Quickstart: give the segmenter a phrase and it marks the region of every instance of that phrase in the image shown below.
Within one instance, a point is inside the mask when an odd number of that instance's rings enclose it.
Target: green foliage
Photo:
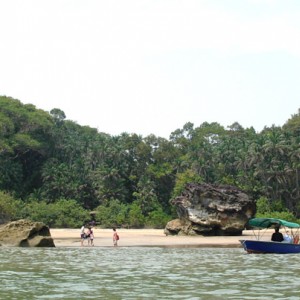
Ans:
[[[295,114],[291,116],[291,118],[284,124],[283,129],[287,131],[290,131],[294,133],[299,135],[300,131],[300,109],[298,109],[298,113]]]
[[[20,101],[6,97],[0,97],[0,161],[7,161],[4,172],[5,176],[0,176],[0,188],[10,192],[18,197],[26,197],[31,189],[41,185],[40,174],[40,167],[46,158],[51,142],[51,130],[53,123],[51,118],[48,113],[37,109],[32,105],[23,105]],[[10,171],[8,165],[12,165],[14,170]],[[16,177],[17,183],[13,183]]]
[[[266,214],[267,213],[263,214],[257,213],[256,216],[258,218],[274,218],[281,219],[292,222],[298,222],[297,218],[290,212],[286,211],[280,211],[282,212],[274,211],[273,212]]]
[[[271,205],[269,201],[266,197],[261,197],[256,201],[256,205],[257,211],[256,215],[266,214],[271,213],[272,209],[271,210]]]
[[[73,228],[82,226],[82,224],[90,219],[88,211],[85,210],[73,200],[61,199],[54,203],[48,203],[44,201],[39,202],[35,201],[32,201],[24,205],[18,213],[18,218],[24,218],[29,219],[33,221],[42,222],[50,227],[59,228]]]
[[[176,182],[175,186],[173,190],[172,198],[174,198],[178,196],[183,192],[185,187],[187,183],[199,183],[203,182],[203,179],[197,173],[190,169],[186,169],[183,173],[177,173],[176,178]]]
[[[18,194],[18,192],[22,190],[21,189],[20,187],[23,182],[23,180],[22,171],[23,171],[21,163],[15,160],[10,159],[8,156],[4,155],[1,157],[0,155],[0,190],[7,191],[8,191],[12,194]]]
[[[145,218],[142,212],[142,210],[140,204],[136,201],[134,201],[130,206],[130,208],[128,218],[128,223],[130,227],[136,228],[140,228],[144,227],[145,222]]]
[[[51,110],[50,113],[53,117],[56,124],[62,124],[64,119],[66,118],[66,117],[65,113],[61,110],[57,108],[55,108]]]
[[[118,136],[111,136],[88,126],[81,126],[65,118],[65,113],[58,108],[52,109],[50,113],[38,109],[32,104],[23,104],[18,100],[0,95],[0,189],[20,201],[9,200],[13,208],[5,208],[13,218],[30,217],[40,221],[42,219],[52,226],[74,226],[82,222],[87,212],[95,209],[99,210],[99,219],[104,226],[118,226],[125,225],[134,227],[153,226],[162,226],[168,215],[174,216],[175,209],[170,204],[169,200],[181,194],[187,182],[226,184],[234,185],[244,190],[254,199],[269,199],[258,201],[258,214],[287,213],[300,217],[300,159],[299,112],[291,117],[282,128],[277,126],[267,127],[258,134],[252,127],[244,129],[240,124],[234,123],[226,128],[215,122],[211,123],[205,122],[196,127],[190,122],[171,133],[170,140],[152,135],[145,137],[135,134],[124,133]],[[78,223],[74,221],[75,217],[71,212],[76,212]],[[63,203],[61,199],[72,202]]]
[[[261,197],[256,201],[257,213],[264,214],[275,212],[277,211],[278,212],[286,211],[286,207],[285,209],[283,202],[279,200],[271,202],[265,197]]]
[[[69,200],[61,199],[61,200],[49,205],[53,212],[53,214],[56,218],[53,223],[51,227],[57,227],[61,228],[66,227],[72,227],[70,228],[80,227],[83,223],[84,222],[90,219],[90,217],[88,211],[84,210],[75,200]]]
[[[165,228],[166,224],[172,219],[172,217],[163,212],[162,208],[158,208],[158,209],[149,213],[145,220],[145,225],[150,228],[155,228],[160,229]]]
[[[155,192],[155,186],[153,182],[148,178],[144,176],[142,176],[139,181],[137,187],[137,192],[134,192],[133,195],[136,199],[135,201],[140,207],[144,216],[157,208],[158,204],[159,206],[157,196]]]
[[[112,200],[106,205],[102,205],[96,208],[95,213],[96,211],[95,217],[96,221],[101,227],[108,228],[116,227],[139,228],[143,228],[145,225],[149,227],[156,228],[164,228],[166,224],[170,219],[170,216],[164,213],[161,207],[156,207],[156,210],[152,209],[152,211],[145,217],[142,210],[141,206],[140,201],[136,200],[131,204],[126,205],[121,203],[117,200]]]
[[[285,209],[281,201],[277,201],[274,203],[270,203],[270,202],[266,197],[262,197],[258,199],[256,203],[257,209],[256,217],[259,218],[276,218],[286,220],[292,222],[297,222],[297,218],[290,212]]]
[[[126,223],[128,209],[126,205],[121,203],[117,200],[113,199],[106,205],[102,205],[96,208],[95,211],[96,211],[95,218],[97,223],[101,226],[107,228],[117,227],[121,226]]]
[[[16,214],[16,210],[14,204],[16,201],[12,196],[2,191],[0,191],[0,220],[11,220],[15,218]]]

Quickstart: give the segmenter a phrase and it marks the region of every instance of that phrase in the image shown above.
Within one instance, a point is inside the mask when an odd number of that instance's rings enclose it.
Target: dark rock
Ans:
[[[196,184],[186,184],[186,188],[182,195],[172,200],[172,204],[176,206],[179,221],[175,220],[169,222],[165,229],[165,234],[178,234],[193,235],[197,234],[206,235],[241,235],[244,228],[248,220],[253,217],[256,211],[256,204],[247,194],[235,187],[222,185]]]
[[[3,246],[28,247],[55,247],[54,242],[50,234],[49,228],[44,224],[40,222],[34,222],[27,220],[19,220],[17,221],[11,222],[7,224],[0,226],[0,245]]]

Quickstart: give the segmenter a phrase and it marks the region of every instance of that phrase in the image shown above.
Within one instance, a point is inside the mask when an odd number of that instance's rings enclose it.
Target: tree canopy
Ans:
[[[282,127],[265,127],[260,133],[251,128],[243,128],[240,124],[235,123],[225,128],[216,122],[210,123],[205,122],[196,127],[188,121],[182,128],[174,130],[167,139],[151,135],[145,137],[135,134],[122,133],[116,137],[87,126],[81,126],[66,118],[65,113],[56,107],[49,112],[43,111],[30,104],[23,104],[18,100],[1,95],[0,100],[0,201],[13,218],[38,216],[37,211],[44,211],[38,215],[53,226],[73,226],[78,224],[56,213],[59,207],[64,211],[69,211],[72,206],[76,212],[73,219],[89,218],[88,212],[93,211],[101,224],[138,227],[147,226],[162,227],[164,222],[174,217],[174,210],[170,205],[170,199],[180,194],[188,182],[200,182],[236,185],[256,199],[264,197],[271,206],[279,203],[298,219],[300,213],[299,173],[300,169],[300,119],[299,112],[291,117]],[[15,207],[7,204],[12,201],[16,200]],[[51,213],[58,216],[54,218],[48,217]]]

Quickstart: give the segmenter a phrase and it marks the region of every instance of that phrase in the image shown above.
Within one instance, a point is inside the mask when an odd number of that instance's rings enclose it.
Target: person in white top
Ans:
[[[85,226],[83,225],[80,230],[81,244],[81,246],[84,246],[84,240],[86,239]]]
[[[293,239],[289,233],[289,231],[286,231],[286,232],[283,237],[284,237],[284,242],[288,243],[292,243],[293,241]]]

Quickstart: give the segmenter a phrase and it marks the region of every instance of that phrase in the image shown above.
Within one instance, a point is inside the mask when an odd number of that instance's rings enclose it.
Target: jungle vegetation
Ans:
[[[170,220],[176,217],[174,209],[170,204],[170,200],[182,192],[187,182],[202,182],[218,184],[230,184],[242,189],[258,202],[258,215],[264,215],[273,213],[293,219],[300,218],[300,110],[289,118],[283,126],[266,127],[260,132],[256,132],[253,127],[244,129],[240,124],[235,123],[225,128],[216,122],[210,123],[205,122],[196,128],[190,121],[182,127],[173,131],[168,139],[151,135],[144,137],[137,134],[124,132],[116,137],[87,126],[81,126],[67,118],[62,110],[55,108],[48,112],[41,110],[30,104],[23,104],[18,100],[8,97],[0,96],[0,211],[11,219],[29,218],[35,221],[42,221],[52,227],[77,227],[90,218],[91,211],[101,226],[123,226],[139,228],[144,227],[162,228]]]

